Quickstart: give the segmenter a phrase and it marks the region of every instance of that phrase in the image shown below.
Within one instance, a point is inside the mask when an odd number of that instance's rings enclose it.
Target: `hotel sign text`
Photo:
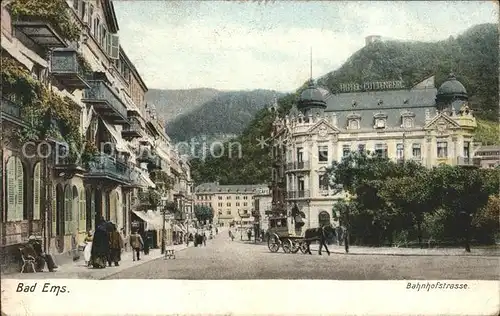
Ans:
[[[344,83],[339,85],[339,92],[345,92],[364,91],[383,90],[400,89],[404,89],[404,82],[401,80],[397,81],[392,81],[370,82],[366,82],[362,84],[356,83]]]

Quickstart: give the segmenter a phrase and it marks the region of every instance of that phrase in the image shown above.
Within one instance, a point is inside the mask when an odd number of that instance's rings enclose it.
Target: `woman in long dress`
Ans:
[[[93,237],[91,232],[90,230],[87,234],[87,235],[84,240],[84,241],[86,244],[84,250],[84,258],[86,266],[90,266],[91,253]]]
[[[106,265],[109,253],[109,238],[107,230],[107,224],[102,216],[94,233],[92,246],[91,251],[91,263],[93,267],[101,269],[106,267]]]

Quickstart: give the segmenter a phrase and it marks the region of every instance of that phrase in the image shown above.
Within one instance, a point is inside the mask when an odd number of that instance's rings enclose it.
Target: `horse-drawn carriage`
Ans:
[[[336,234],[331,226],[326,226],[315,228],[304,229],[303,214],[301,214],[297,211],[292,211],[292,216],[288,216],[285,214],[274,214],[268,218],[269,227],[268,232],[268,247],[271,252],[277,252],[281,246],[285,253],[296,253],[300,250],[303,254],[310,253],[310,243],[316,241],[323,242],[327,234]]]

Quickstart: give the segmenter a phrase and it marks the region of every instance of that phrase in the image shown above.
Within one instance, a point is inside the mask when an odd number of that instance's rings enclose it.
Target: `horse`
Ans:
[[[321,255],[322,248],[324,246],[329,256],[330,254],[329,250],[326,244],[326,241],[329,235],[332,236],[336,236],[335,229],[330,225],[326,225],[321,227],[313,228],[306,229],[304,236],[307,247],[307,253],[312,255],[310,249],[310,245],[312,241],[319,240],[319,249],[318,254]]]

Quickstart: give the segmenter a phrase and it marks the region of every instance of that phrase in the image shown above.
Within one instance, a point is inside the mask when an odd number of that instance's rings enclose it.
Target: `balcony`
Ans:
[[[139,156],[137,158],[137,162],[140,163],[147,163],[149,172],[156,170],[161,170],[162,168],[162,162],[160,158],[155,154],[154,154],[152,150],[148,149],[143,149]]]
[[[287,200],[300,199],[305,198],[309,198],[310,196],[310,191],[308,190],[300,190],[296,191],[288,191],[287,194]]]
[[[76,51],[71,49],[72,50],[56,50],[52,52],[51,65],[51,74],[66,88],[71,91],[78,89],[81,90],[90,88],[90,87],[86,80],[83,65],[83,61],[81,61]]]
[[[472,167],[480,167],[481,163],[481,159],[479,158],[461,157],[457,157],[457,166]]]
[[[42,17],[22,17],[17,21],[13,21],[12,25],[13,25],[16,30],[22,33],[36,44],[42,47],[47,48],[64,48],[68,46],[65,41],[62,37],[48,21],[44,21]]]
[[[296,162],[287,163],[286,166],[286,172],[301,171],[311,170],[310,169],[310,162],[308,161],[298,161]]]
[[[9,98],[5,95],[3,95],[1,99],[1,113],[2,121],[4,118],[14,122],[20,122],[21,120],[21,106],[16,102]]]
[[[132,117],[133,118],[129,118],[130,125],[125,125],[122,130],[122,137],[127,140],[129,140],[142,137],[142,136],[141,132],[142,128],[139,122],[136,118]]]
[[[95,111],[112,122],[114,124],[129,124],[127,117],[127,108],[116,92],[103,80],[89,80],[88,83],[90,87],[84,90],[82,102],[93,105]]]
[[[120,184],[130,184],[131,180],[131,169],[124,163],[118,161],[114,158],[105,154],[100,153],[95,156],[92,162],[89,163],[88,171],[85,175],[85,179],[92,179],[100,181],[105,181],[114,182]]]

